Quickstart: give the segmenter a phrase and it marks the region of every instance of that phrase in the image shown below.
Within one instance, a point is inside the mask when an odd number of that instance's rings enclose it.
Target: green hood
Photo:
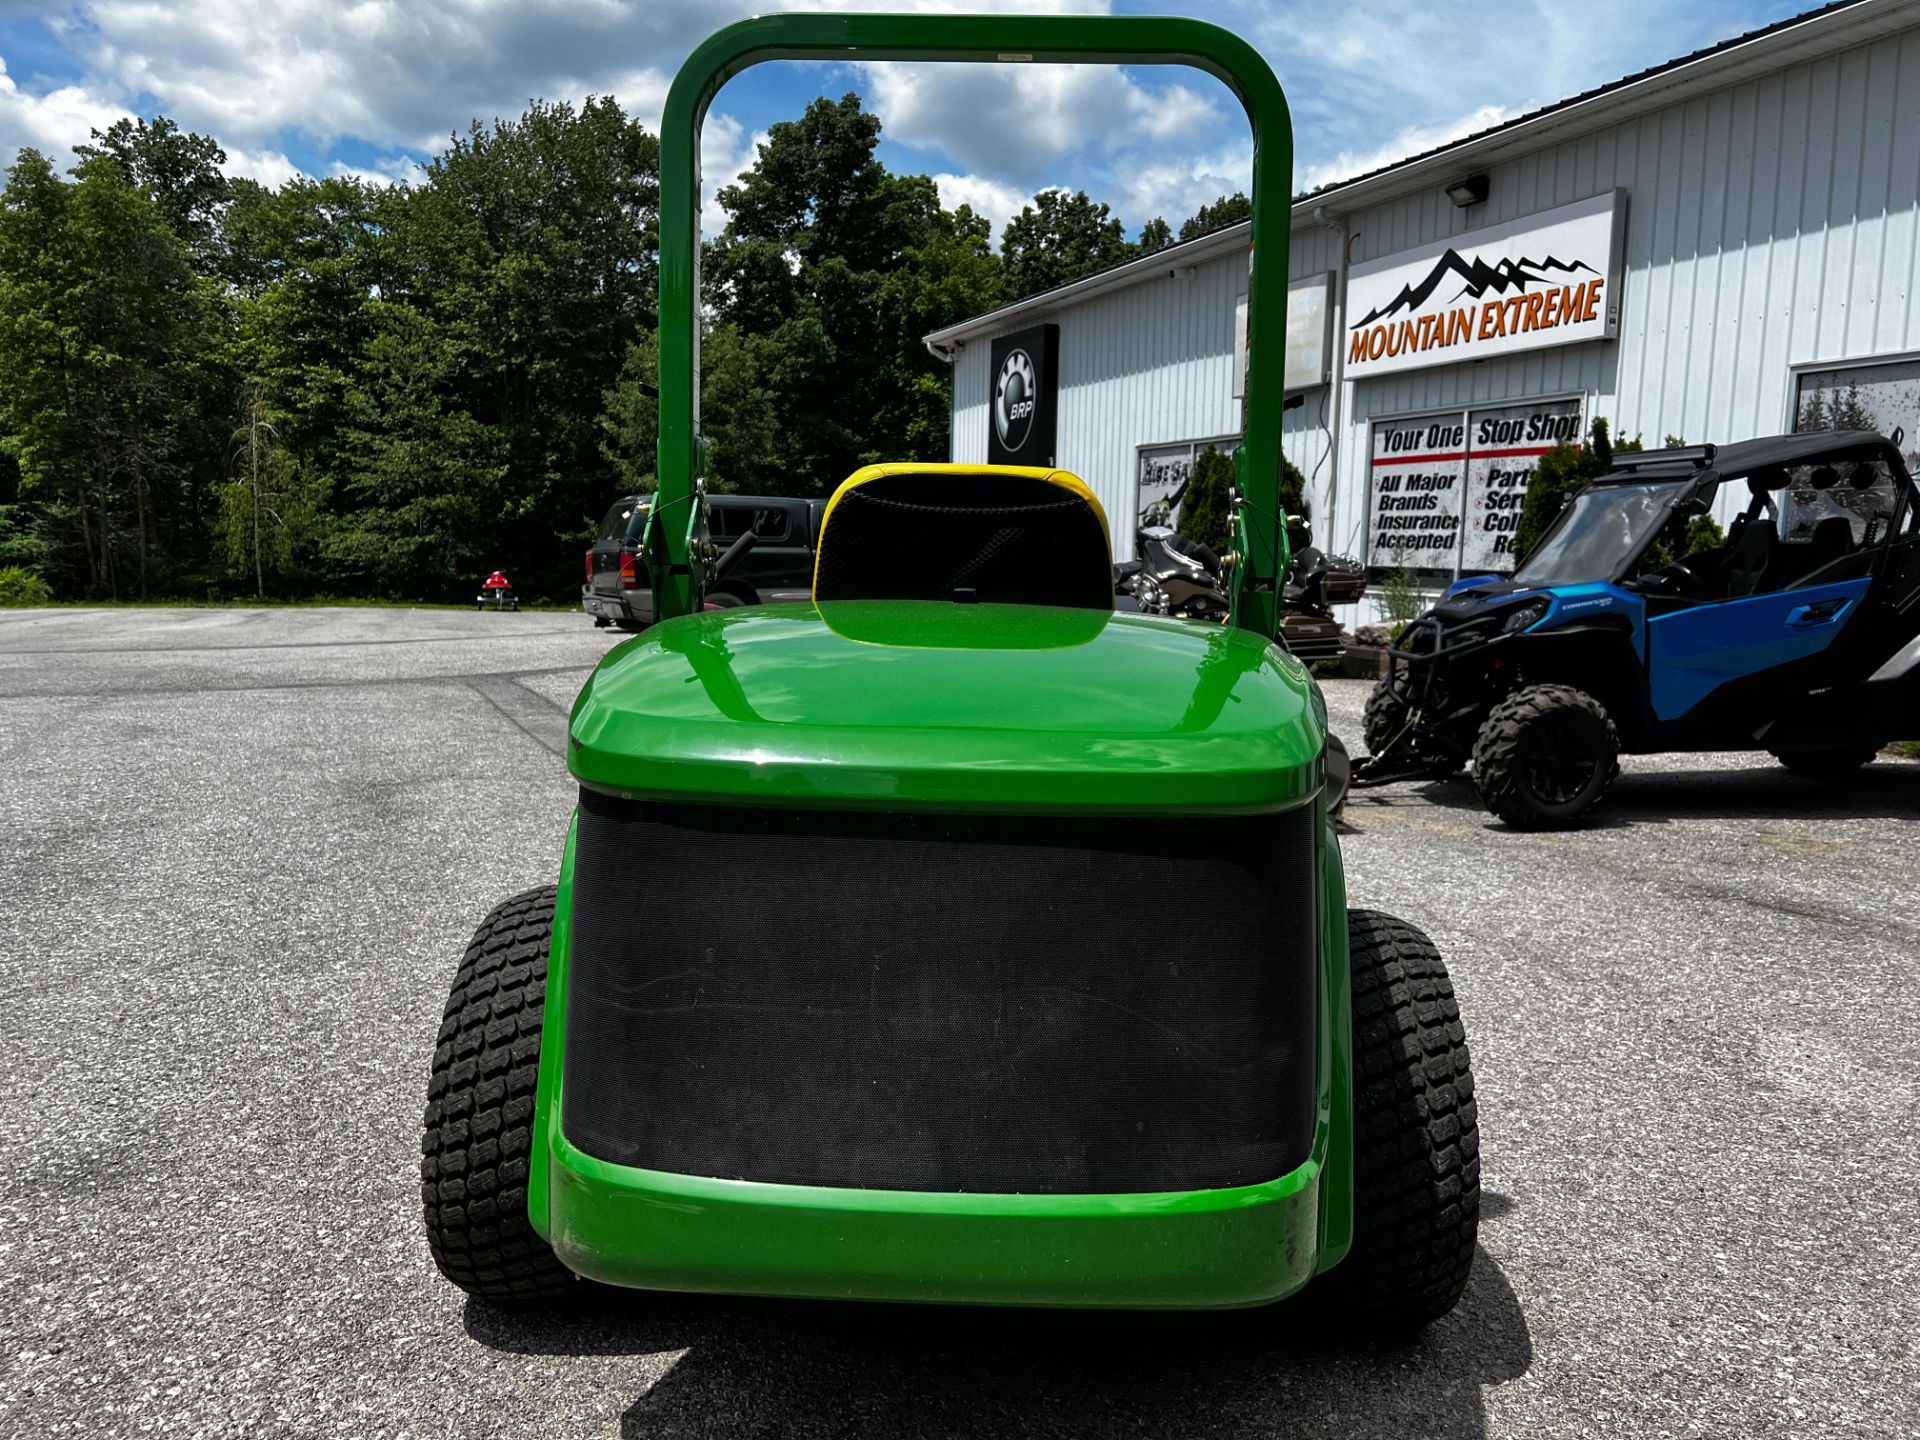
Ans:
[[[1248,630],[1104,611],[934,602],[851,601],[705,612],[663,623],[608,653],[574,704],[569,769],[585,785],[625,796],[693,802],[995,812],[1251,812],[1288,808],[1318,791],[1325,725],[1317,691],[1301,664]]]

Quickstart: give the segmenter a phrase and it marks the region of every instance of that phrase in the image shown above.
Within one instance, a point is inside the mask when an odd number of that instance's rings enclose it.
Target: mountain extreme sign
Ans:
[[[1612,190],[1584,200],[1353,266],[1349,277],[1347,315],[1351,318],[1342,340],[1347,377],[1357,378],[1615,336],[1618,330],[1624,195]]]

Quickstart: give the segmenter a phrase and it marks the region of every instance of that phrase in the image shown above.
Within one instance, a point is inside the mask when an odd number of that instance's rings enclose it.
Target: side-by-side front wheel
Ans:
[[[422,1198],[429,1245],[441,1273],[472,1296],[506,1305],[557,1299],[577,1283],[529,1221],[527,1186],[549,946],[557,889],[551,885],[519,894],[498,906],[479,927],[456,973],[433,1062],[422,1144]]]
[[[1407,1333],[1447,1313],[1459,1299],[1468,1278],[1477,1238],[1480,1194],[1477,1114],[1469,1052],[1448,973],[1436,947],[1420,930],[1385,913],[1348,911],[1353,1036],[1354,1240],[1348,1255],[1309,1292],[1325,1300],[1346,1324],[1375,1333]]]
[[[1370,693],[1363,712],[1362,735],[1368,756],[1380,756],[1397,740],[1401,738],[1407,726],[1411,712],[1404,698],[1397,692],[1391,679],[1381,679]]]
[[[1872,762],[1877,756],[1881,747],[1866,741],[1854,745],[1812,749],[1787,749],[1770,751],[1774,758],[1791,770],[1811,775],[1836,775],[1854,771]]]
[[[1602,705],[1593,696],[1567,685],[1536,685],[1515,692],[1494,707],[1478,733],[1473,754],[1474,781],[1488,810],[1518,830],[1566,829],[1579,825],[1604,797],[1619,773],[1617,731]]]

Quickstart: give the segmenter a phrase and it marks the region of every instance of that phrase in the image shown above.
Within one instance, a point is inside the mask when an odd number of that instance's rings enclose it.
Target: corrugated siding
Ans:
[[[1137,447],[1238,434],[1240,405],[1232,393],[1234,304],[1244,284],[1245,257],[1227,256],[1195,267],[1188,279],[1165,275],[1075,306],[1051,318],[1062,324],[1057,462],[1089,483],[1108,511],[1117,559],[1131,556]],[[990,341],[970,341],[956,358],[953,458],[961,463],[986,461],[991,392]],[[1023,317],[1020,328],[1036,322]]]
[[[1620,434],[1730,442],[1785,429],[1792,367],[1920,350],[1920,28],[1658,111],[1492,168],[1489,201],[1466,212],[1435,189],[1348,216],[1355,263],[1620,187],[1629,192],[1620,338],[1384,377],[1348,386],[1337,486],[1328,463],[1329,392],[1320,388],[1284,420],[1285,453],[1306,475],[1320,543],[1357,554],[1365,516],[1369,419],[1379,416],[1577,393]],[[1233,298],[1245,287],[1245,255],[1208,262],[1191,280],[1160,278],[1062,310],[1060,463],[1087,478],[1117,520],[1132,513],[1135,447],[1238,432],[1231,371]],[[989,342],[970,342],[955,362],[955,459],[985,460]],[[1337,233],[1309,223],[1295,228],[1287,270],[1296,279],[1338,268]],[[1115,549],[1130,554],[1132,536],[1118,523]]]
[[[1920,29],[1717,92],[1493,168],[1488,202],[1467,213],[1436,193],[1411,197],[1352,217],[1355,263],[1617,187],[1627,189],[1627,242],[1619,340],[1374,379],[1353,385],[1333,539],[1341,548],[1358,549],[1364,521],[1367,420],[1375,416],[1576,391],[1621,434],[1730,442],[1785,429],[1791,368],[1816,361],[1856,360],[1920,348],[1915,282],[1920,263]]]

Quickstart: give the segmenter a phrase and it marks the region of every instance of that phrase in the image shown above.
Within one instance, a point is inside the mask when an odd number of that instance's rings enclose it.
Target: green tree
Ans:
[[[1182,223],[1179,233],[1180,241],[1191,240],[1252,218],[1253,209],[1251,200],[1240,191],[1230,196],[1223,196],[1210,204],[1204,205]]]
[[[320,488],[303,478],[288,451],[257,384],[249,382],[242,386],[242,421],[230,437],[231,477],[221,491],[215,522],[217,545],[232,572],[251,578],[256,595],[265,595],[267,574],[282,578],[317,537],[321,498]]]
[[[891,176],[874,156],[880,124],[851,93],[838,100],[816,99],[799,120],[772,125],[752,168],[717,196],[730,220],[707,249],[704,266],[710,326],[703,358],[703,431],[710,448],[709,479],[745,490],[795,494],[824,494],[856,467],[876,459],[944,458],[947,450],[950,373],[926,352],[920,338],[926,332],[997,304],[1002,297],[1000,264],[989,248],[989,225],[965,207],[947,212],[928,176]]]
[[[227,161],[226,153],[212,137],[180,130],[175,122],[162,115],[150,120],[122,117],[103,132],[96,129],[90,133],[95,143],[74,148],[81,160],[104,159],[115,165],[129,184],[143,193],[153,204],[165,226],[185,248],[198,274],[213,274],[220,263],[215,231],[220,211],[230,197],[231,185],[221,168]]]
[[[1092,201],[1085,192],[1056,189],[1041,192],[1005,225],[1001,248],[1009,300],[1051,289],[1133,258],[1136,250],[1126,240],[1123,226],[1106,204]]]
[[[1142,255],[1154,253],[1174,243],[1172,230],[1164,218],[1156,216],[1143,226],[1135,246],[1137,253]]]
[[[1592,480],[1610,471],[1614,452],[1639,452],[1643,447],[1638,439],[1613,445],[1606,420],[1596,417],[1591,426],[1588,447],[1560,444],[1542,456],[1528,484],[1514,538],[1514,553],[1523,563],[1573,497]]]
[[[1192,477],[1182,498],[1179,520],[1180,533],[1208,544],[1223,555],[1235,545],[1231,509],[1231,492],[1237,480],[1233,456],[1210,445],[1197,457]],[[1280,492],[1281,511],[1290,518],[1305,519],[1307,514],[1304,477],[1292,463],[1283,459]],[[1298,546],[1297,527],[1289,526],[1289,543]]]
[[[237,305],[237,349],[240,363],[280,431],[288,456],[306,482],[346,500],[352,465],[347,453],[357,391],[372,380],[371,346],[378,332],[379,297],[393,292],[392,233],[410,195],[342,176],[316,181],[298,177],[276,191],[241,183],[222,218],[221,244]],[[327,575],[319,578],[351,589],[354,577]]]
[[[1210,546],[1223,557],[1232,548],[1230,491],[1235,479],[1234,465],[1230,456],[1209,445],[1197,458],[1183,497],[1179,515],[1179,531],[1188,538]]]
[[[342,445],[345,473],[340,512],[321,540],[321,556],[331,575],[344,579],[355,593],[446,596],[495,567],[521,569],[549,558],[562,531],[529,526],[520,549],[502,545],[500,516],[524,501],[512,490],[508,433],[474,415],[462,401],[467,356],[450,344],[432,317],[404,304],[373,302],[375,334],[368,347],[366,370],[347,395],[348,422]],[[524,573],[515,582],[529,590]]]
[[[619,383],[634,336],[653,330],[657,274],[658,143],[609,99],[594,98],[581,106],[536,102],[516,120],[474,126],[431,162],[419,187],[382,191],[371,207],[379,235],[370,252],[379,276],[377,299],[363,291],[354,303],[356,326],[370,328],[340,395],[347,412],[339,473],[325,476],[337,510],[324,554],[389,591],[403,589],[397,556],[417,555],[413,593],[441,594],[475,566],[510,566],[523,590],[557,595],[576,585],[576,556],[556,539],[582,536],[623,480],[604,450],[606,394]],[[395,514],[413,528],[397,536]]]
[[[62,589],[113,596],[172,584],[203,557],[206,493],[216,478],[217,395],[225,391],[224,321],[215,290],[199,281],[152,197],[132,185],[119,161],[99,154],[82,158],[69,183],[37,151],[22,150],[0,195],[0,429],[20,467],[20,502],[8,522],[32,531],[26,543],[49,556],[48,574]],[[17,551],[19,536],[8,536],[0,544]]]

